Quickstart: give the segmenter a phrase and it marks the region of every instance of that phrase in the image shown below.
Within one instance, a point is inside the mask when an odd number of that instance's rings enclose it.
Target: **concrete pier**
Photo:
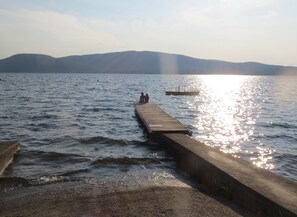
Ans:
[[[2,173],[7,166],[12,160],[15,153],[19,150],[20,142],[18,141],[6,141],[4,142],[0,142],[0,174],[2,174]]]
[[[173,152],[176,158],[177,164],[180,169],[205,186],[211,191],[222,195],[228,198],[232,201],[262,216],[297,216],[297,183],[284,178],[266,170],[257,167],[246,161],[232,157],[230,154],[225,154],[202,143],[192,138],[185,134],[186,131],[180,132],[164,132],[160,131],[151,133],[152,138],[158,142],[167,146],[170,151]],[[136,113],[144,123],[144,126],[147,127],[147,119],[151,119],[153,114],[155,120],[161,120],[158,124],[162,125],[161,118],[158,118],[158,114],[154,113],[143,115],[139,109],[136,109]],[[156,104],[151,104],[150,107],[157,107],[160,109]],[[147,129],[149,133],[153,131]]]

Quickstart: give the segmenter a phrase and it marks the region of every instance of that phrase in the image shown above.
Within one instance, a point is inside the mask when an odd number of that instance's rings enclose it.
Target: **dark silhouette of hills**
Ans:
[[[297,67],[289,67],[277,65],[270,65],[253,62],[235,63],[225,61],[198,59],[182,55],[145,51],[126,51],[124,52],[120,52],[101,54],[97,54],[56,58],[50,56],[37,54],[19,54],[0,60],[0,72],[18,72],[61,73],[116,73],[125,74],[129,73],[146,74],[232,74],[255,75],[268,75],[291,74],[297,74]]]

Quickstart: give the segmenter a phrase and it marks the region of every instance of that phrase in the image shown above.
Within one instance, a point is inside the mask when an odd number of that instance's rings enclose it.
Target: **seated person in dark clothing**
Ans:
[[[147,93],[145,96],[145,103],[148,103],[149,101],[149,95]]]
[[[139,101],[139,103],[144,103],[145,101],[145,97],[143,92],[142,91]]]

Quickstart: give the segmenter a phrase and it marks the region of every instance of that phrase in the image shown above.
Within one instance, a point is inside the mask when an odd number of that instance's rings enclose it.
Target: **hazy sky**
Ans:
[[[297,66],[297,0],[291,0],[142,0],[0,0],[0,58],[4,58],[17,53],[42,53],[57,57],[78,54],[102,53],[127,50],[147,50],[181,54],[204,59],[218,59],[236,62],[253,61],[265,63]]]

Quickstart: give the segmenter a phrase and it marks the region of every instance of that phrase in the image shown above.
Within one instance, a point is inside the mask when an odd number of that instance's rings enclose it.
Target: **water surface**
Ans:
[[[173,174],[175,167],[173,159],[161,146],[148,140],[135,117],[133,103],[138,100],[141,92],[149,93],[151,101],[153,101],[192,130],[194,138],[220,150],[251,162],[258,166],[272,171],[290,179],[297,180],[297,125],[295,121],[297,116],[297,78],[286,76],[282,77],[207,75],[133,75],[81,74],[15,74],[1,73],[0,78],[0,140],[21,140],[21,148],[16,157],[13,165],[6,170],[5,175],[25,177],[66,176],[77,177],[105,177],[116,174],[143,173]],[[181,89],[200,89],[200,96],[165,96],[165,89],[177,89],[179,85]]]

